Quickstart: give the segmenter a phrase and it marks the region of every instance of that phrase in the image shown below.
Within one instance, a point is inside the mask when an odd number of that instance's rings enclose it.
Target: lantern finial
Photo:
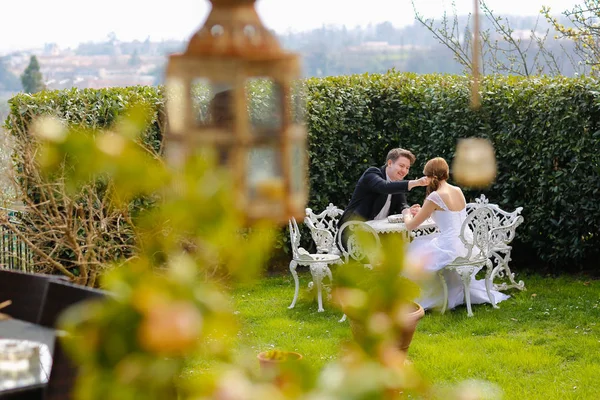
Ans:
[[[248,58],[260,53],[261,57],[282,55],[283,51],[276,38],[263,24],[254,7],[255,0],[210,0],[213,6],[204,24],[191,38],[185,53],[196,56],[209,55],[237,56]]]

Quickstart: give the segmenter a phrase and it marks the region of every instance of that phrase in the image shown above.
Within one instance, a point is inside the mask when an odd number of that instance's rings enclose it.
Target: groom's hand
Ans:
[[[419,182],[419,186],[428,186],[430,182],[430,178],[426,176],[424,176],[416,180]]]
[[[425,176],[424,176],[416,180],[410,180],[409,183],[409,189],[410,191],[413,187],[420,186],[426,186],[429,184],[430,180],[431,179]]]

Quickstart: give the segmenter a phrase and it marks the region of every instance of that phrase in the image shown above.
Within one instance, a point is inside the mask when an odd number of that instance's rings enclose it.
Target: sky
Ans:
[[[0,53],[14,50],[41,47],[46,43],[56,43],[61,47],[73,47],[82,42],[106,40],[110,32],[114,32],[119,40],[125,41],[150,39],[158,41],[168,39],[187,40],[202,24],[210,8],[209,0],[105,0],[94,2],[83,0],[0,0]],[[387,21],[398,27],[414,23],[414,16],[411,0],[258,0],[257,9],[266,26],[279,32],[308,30],[326,25],[364,26]],[[487,5],[497,14],[537,15],[543,5],[549,6],[557,14],[584,0],[486,0]],[[438,18],[445,10],[450,11],[452,0],[414,0],[417,8],[425,16]],[[473,11],[474,0],[454,0],[459,15]]]

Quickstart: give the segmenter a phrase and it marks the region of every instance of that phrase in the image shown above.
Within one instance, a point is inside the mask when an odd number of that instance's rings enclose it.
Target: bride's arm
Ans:
[[[425,200],[424,204],[416,215],[411,219],[405,223],[406,229],[409,230],[413,230],[430,217],[431,215],[438,207],[436,204],[429,200]]]

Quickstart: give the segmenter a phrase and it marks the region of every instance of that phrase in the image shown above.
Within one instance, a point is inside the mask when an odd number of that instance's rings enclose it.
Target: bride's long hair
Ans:
[[[430,182],[426,190],[426,195],[428,195],[432,192],[438,189],[441,181],[447,180],[449,176],[449,167],[447,163],[442,157],[437,157],[429,160],[426,164],[424,168],[424,175],[430,178]]]

